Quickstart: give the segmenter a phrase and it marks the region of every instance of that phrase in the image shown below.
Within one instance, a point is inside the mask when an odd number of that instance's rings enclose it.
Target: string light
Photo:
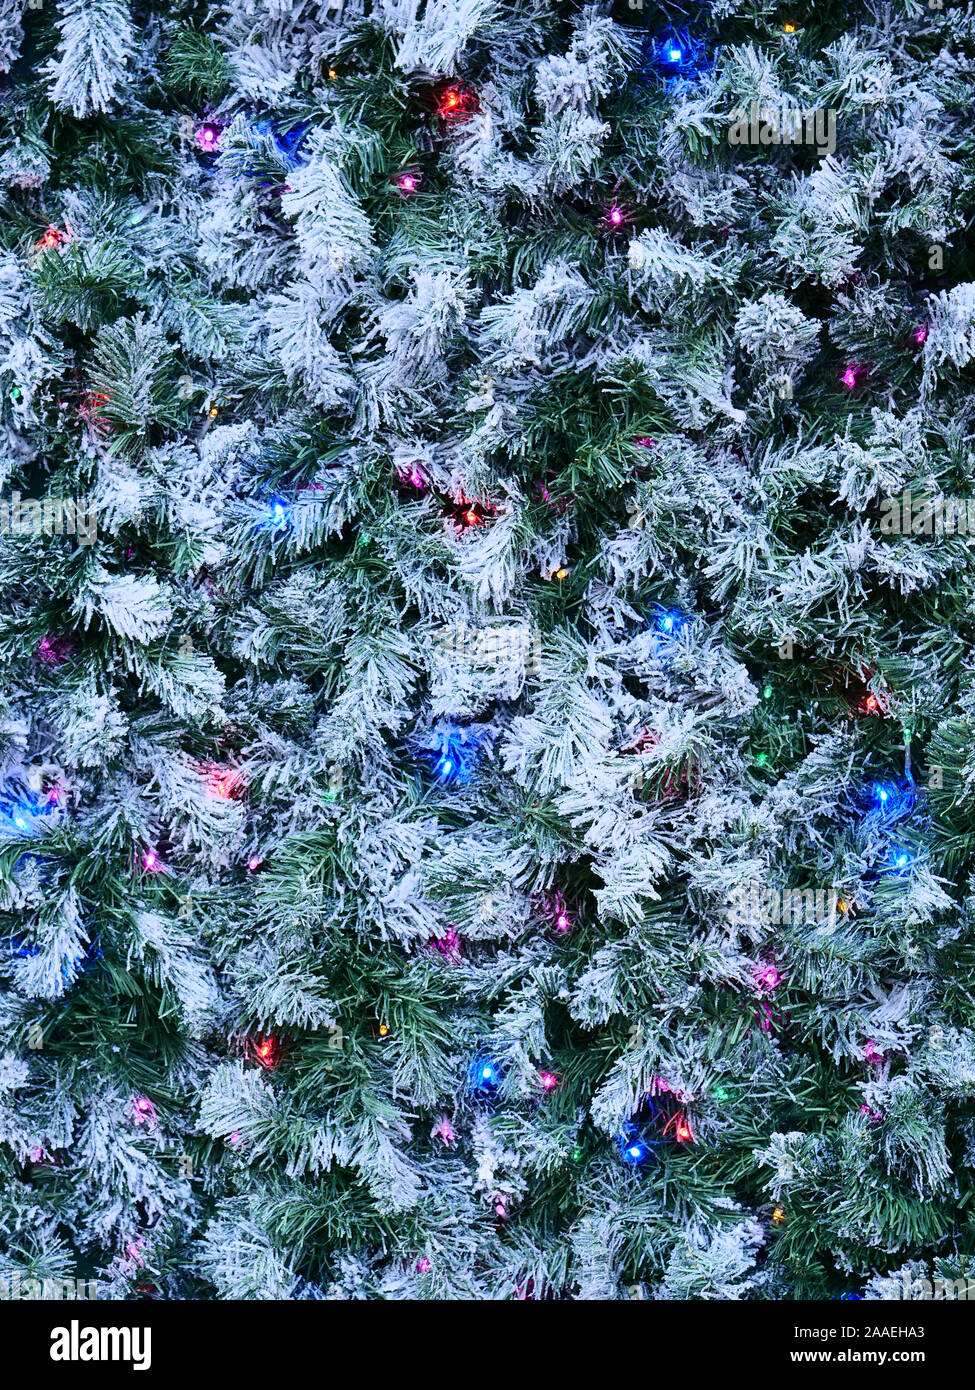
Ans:
[[[132,1104],[133,1116],[136,1125],[145,1126],[150,1132],[156,1128],[157,1120],[157,1114],[153,1103],[146,1096],[134,1097]]]
[[[774,991],[782,981],[782,973],[772,961],[757,966],[753,976],[756,985],[762,990]]]
[[[492,1058],[485,1056],[478,1056],[472,1061],[469,1071],[470,1087],[475,1094],[492,1095],[498,1091],[501,1081],[501,1072],[499,1066]]]
[[[626,1163],[638,1165],[645,1161],[649,1152],[648,1146],[642,1139],[631,1134],[621,1139],[620,1144],[621,1156]]]
[[[846,366],[840,376],[840,381],[844,388],[851,392],[857,389],[868,381],[870,374],[870,365],[865,362],[852,362]]]
[[[285,528],[289,520],[290,508],[282,499],[275,498],[270,502],[264,519],[261,525],[262,529],[274,531],[279,531]]]
[[[62,231],[53,225],[49,225],[36,244],[36,248],[43,251],[60,248],[69,238],[69,233]]]
[[[265,1070],[272,1070],[279,1064],[281,1052],[280,1044],[275,1036],[270,1036],[260,1041],[252,1042],[250,1046],[251,1056],[258,1066]]]
[[[195,136],[196,142],[202,151],[209,154],[216,152],[219,147],[221,127],[211,122],[206,122],[197,129]]]
[[[630,215],[624,207],[615,202],[606,209],[601,218],[602,225],[608,230],[613,232],[621,230],[631,219]]]
[[[448,124],[467,120],[480,111],[480,102],[474,89],[462,83],[455,83],[439,89],[436,94],[436,114]]]

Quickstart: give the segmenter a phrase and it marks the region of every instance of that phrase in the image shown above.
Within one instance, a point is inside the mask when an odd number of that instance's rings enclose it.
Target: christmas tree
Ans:
[[[534,0],[0,0],[0,320],[2,753],[0,819],[0,1275],[97,1281],[101,1299],[904,1299],[916,1280],[964,1280],[972,1266],[975,1141],[975,601],[973,155],[974,12],[957,4],[587,3]]]

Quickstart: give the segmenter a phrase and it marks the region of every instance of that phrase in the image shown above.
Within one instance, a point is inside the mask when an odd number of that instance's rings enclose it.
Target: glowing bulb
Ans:
[[[249,872],[253,872],[257,870],[262,862],[259,857],[255,855],[250,857],[247,862],[247,868]]]
[[[558,1084],[558,1077],[549,1072],[542,1072],[540,1075],[540,1081],[542,1086],[545,1091],[550,1091],[555,1089]]]
[[[199,128],[195,137],[198,145],[204,152],[211,153],[217,149],[219,142],[220,128],[210,123],[206,123]]]
[[[781,1222],[785,1216],[784,1210],[778,1207],[773,1210],[773,1220],[776,1222]]]
[[[682,50],[677,47],[671,47],[668,51],[667,56],[670,63],[675,64],[680,62],[682,57]]]
[[[796,32],[796,25],[792,22],[786,22],[783,26],[783,31],[788,34],[792,34]]]
[[[842,383],[846,388],[851,390],[855,387],[857,379],[856,372],[853,366],[848,366],[843,373],[840,379]]]
[[[476,1093],[492,1094],[498,1090],[500,1083],[500,1074],[498,1065],[490,1059],[477,1058],[469,1073],[472,1089]]]

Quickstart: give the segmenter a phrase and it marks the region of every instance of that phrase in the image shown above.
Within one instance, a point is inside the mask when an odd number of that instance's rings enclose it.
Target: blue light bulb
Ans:
[[[672,63],[678,63],[681,61],[682,53],[681,49],[673,47],[668,50],[668,60]]]
[[[658,607],[654,619],[655,625],[658,631],[668,636],[676,636],[684,627],[686,620],[681,612],[677,610],[668,610]]]
[[[500,1072],[498,1066],[490,1058],[486,1059],[482,1056],[474,1059],[470,1069],[470,1080],[471,1088],[475,1093],[492,1094],[498,1090],[500,1083]]]

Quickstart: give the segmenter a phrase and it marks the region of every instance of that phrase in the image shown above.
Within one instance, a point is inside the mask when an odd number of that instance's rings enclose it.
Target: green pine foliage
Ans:
[[[364,0],[247,5],[70,0],[24,11],[0,46],[0,430],[3,434],[0,653],[0,1273],[99,1278],[103,1297],[189,1299],[817,1299],[902,1296],[902,1277],[962,1279],[971,1264],[975,1086],[973,559],[968,534],[940,535],[922,511],[885,530],[890,499],[973,495],[972,388],[975,336],[970,107],[975,21],[962,7],[818,5],[809,16],[757,0],[691,7],[460,0],[399,19]],[[729,144],[736,113],[783,104],[834,114],[836,147]],[[829,895],[829,917],[780,909],[786,897]],[[62,525],[43,528],[43,500],[60,499]]]

